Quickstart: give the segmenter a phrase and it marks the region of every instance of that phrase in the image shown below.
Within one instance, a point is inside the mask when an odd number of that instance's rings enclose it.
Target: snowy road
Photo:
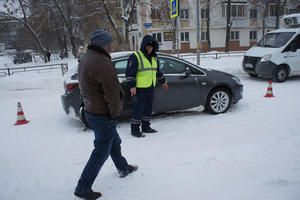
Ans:
[[[129,122],[120,123],[118,130],[123,141],[122,150],[130,163],[138,164],[140,168],[137,172],[123,179],[118,178],[117,173],[110,159],[106,162],[94,184],[94,190],[103,192],[103,200],[185,200],[300,200],[300,77],[292,78],[283,83],[273,83],[274,98],[264,98],[269,82],[263,79],[252,79],[242,72],[240,65],[242,57],[239,58],[209,59],[201,60],[202,65],[237,74],[244,85],[244,98],[225,114],[218,115],[196,112],[160,116],[152,121],[153,127],[159,130],[158,134],[147,135],[144,139],[133,138],[129,133]],[[66,116],[61,105],[60,96],[63,92],[61,72],[59,70],[46,73],[21,73],[8,77],[0,77],[0,107],[1,113],[0,128],[0,199],[7,200],[13,199],[32,200],[51,200],[74,199],[73,190],[92,149],[93,135],[91,131],[84,131],[80,122]],[[15,127],[18,100],[20,101],[29,124]]]

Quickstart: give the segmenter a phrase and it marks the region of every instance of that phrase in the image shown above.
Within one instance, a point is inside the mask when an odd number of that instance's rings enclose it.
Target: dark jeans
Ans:
[[[146,130],[149,129],[150,125],[150,121],[152,114],[152,107],[153,101],[154,89],[155,88],[152,87],[148,88],[138,88],[137,87],[135,100],[133,106],[133,110],[131,124],[131,130],[135,132],[139,130],[140,124],[142,124],[142,130]]]
[[[110,120],[109,117],[105,116],[92,115],[86,112],[85,111],[85,116],[89,125],[94,132],[95,137],[94,144],[94,148],[78,182],[75,192],[82,194],[91,193],[92,191],[92,186],[101,168],[108,157],[110,155],[118,171],[129,171],[129,166],[126,160],[121,153],[121,139],[116,129],[116,120]]]

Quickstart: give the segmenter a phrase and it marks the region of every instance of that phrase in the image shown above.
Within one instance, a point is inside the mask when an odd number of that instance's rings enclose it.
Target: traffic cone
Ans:
[[[266,95],[263,97],[275,97],[273,95],[272,86],[272,82],[273,81],[269,80],[269,84]]]
[[[22,109],[21,103],[19,102],[18,101],[17,108],[17,122],[13,125],[21,125],[29,123],[30,122],[26,120],[24,113]]]

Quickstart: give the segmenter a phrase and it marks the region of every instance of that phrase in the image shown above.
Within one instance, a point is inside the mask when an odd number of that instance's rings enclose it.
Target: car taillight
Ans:
[[[77,84],[79,83],[64,83],[65,90],[66,92],[70,92],[72,90],[79,85]]]

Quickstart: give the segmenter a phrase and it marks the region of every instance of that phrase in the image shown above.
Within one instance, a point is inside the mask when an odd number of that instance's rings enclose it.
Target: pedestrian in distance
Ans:
[[[50,51],[46,51],[46,53],[47,61],[50,62],[51,54],[51,52]]]
[[[77,59],[79,63],[80,61],[81,56],[85,54],[85,51],[84,46],[79,46],[77,53]]]
[[[84,168],[74,193],[78,197],[86,199],[96,199],[102,195],[100,192],[95,192],[92,190],[92,186],[101,168],[109,156],[110,155],[118,172],[120,178],[124,178],[129,174],[137,170],[139,166],[133,165],[129,165],[126,160],[122,155],[121,150],[121,139],[116,128],[117,119],[120,114],[123,104],[123,96],[121,92],[120,85],[117,75],[117,72],[111,60],[112,45],[113,39],[109,33],[101,29],[95,29],[90,36],[91,45],[88,46],[86,54],[83,55],[80,60],[78,70],[78,76],[80,91],[83,97],[84,103],[84,110],[87,122],[92,130],[94,131],[94,149],[91,154],[89,159]]]
[[[158,43],[154,37],[149,35],[145,35],[143,39],[141,45],[140,50],[133,53],[128,60],[126,71],[126,78],[127,84],[130,89],[130,93],[133,98],[133,109],[131,121],[131,134],[136,137],[145,137],[144,133],[154,133],[158,131],[150,127],[150,121],[152,114],[152,108],[154,89],[156,85],[156,79],[161,83],[164,90],[168,90],[168,85],[163,74],[162,74],[160,70],[159,63],[156,52],[158,52],[159,47]]]

